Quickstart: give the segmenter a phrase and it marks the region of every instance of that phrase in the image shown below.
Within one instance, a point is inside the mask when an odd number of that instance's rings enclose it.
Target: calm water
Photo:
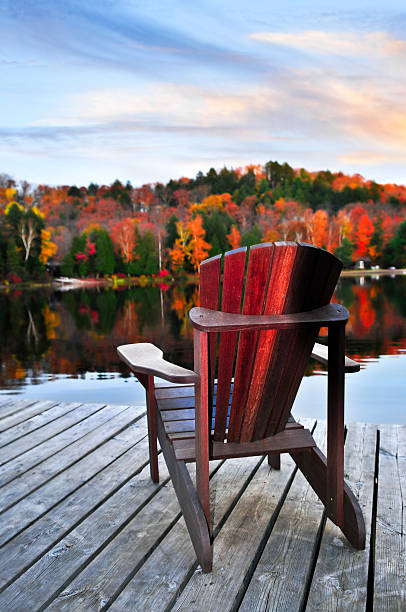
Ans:
[[[191,328],[188,323],[187,312],[196,303],[197,291],[195,285],[161,289],[153,287],[120,290],[104,289],[61,291],[42,290],[28,291],[15,290],[0,294],[0,332],[2,341],[0,348],[0,394],[18,398],[49,399],[60,401],[127,403],[145,403],[142,387],[117,358],[115,347],[129,342],[150,341],[162,348],[167,358],[187,367],[192,367],[193,357]],[[341,279],[336,292],[336,299],[350,310],[350,320],[347,326],[347,354],[361,362],[361,372],[346,376],[346,421],[406,422],[406,276],[375,278]],[[326,373],[313,363],[309,368],[295,403],[294,412],[304,416],[325,417]]]

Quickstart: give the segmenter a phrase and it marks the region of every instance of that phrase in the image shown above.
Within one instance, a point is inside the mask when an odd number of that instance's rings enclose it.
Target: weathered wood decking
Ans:
[[[262,458],[236,459],[212,463],[211,490],[214,509],[214,571],[203,575],[196,564],[194,553],[164,463],[160,461],[161,483],[153,485],[149,476],[145,407],[22,401],[0,399],[0,610],[129,610],[133,611],[176,610],[198,611],[317,610],[395,610],[406,610],[406,511],[406,426],[361,424],[349,425],[346,443],[346,475],[359,498],[368,524],[367,550],[354,551],[330,521],[325,521],[321,504],[287,455],[282,456],[282,471],[272,471]],[[323,444],[326,424],[307,421],[318,443]]]

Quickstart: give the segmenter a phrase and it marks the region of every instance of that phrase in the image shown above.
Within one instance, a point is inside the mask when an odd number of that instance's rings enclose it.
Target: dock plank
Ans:
[[[0,420],[0,433],[2,433],[11,427],[13,427],[40,413],[52,408],[58,402],[47,400],[39,401],[25,400],[20,401],[16,410],[13,409],[9,414]]]
[[[303,475],[298,471],[290,488],[281,510],[253,574],[239,608],[243,612],[273,611],[278,612],[300,610],[306,594],[307,579],[310,571],[319,530],[323,515],[324,507]],[[320,449],[325,450],[326,444],[326,421],[318,421],[313,437]]]
[[[372,424],[358,424],[349,424],[345,445],[345,478],[359,501],[365,517],[367,534],[365,550],[355,550],[348,542],[339,528],[334,525],[331,521],[327,520],[314,573],[307,603],[306,611],[312,611],[344,609],[357,611],[364,610],[366,605],[369,556],[370,530],[373,496],[376,443],[376,426]]]
[[[26,436],[45,425],[59,418],[70,411],[75,409],[76,405],[71,403],[61,402],[20,423],[9,428],[0,434],[0,449],[9,444],[14,443],[21,438]],[[10,454],[7,454],[8,458],[10,458]]]
[[[89,432],[81,431],[83,435],[49,457],[40,464],[35,466],[24,473],[22,478],[16,478],[1,489],[0,506],[0,512],[5,510],[58,474],[62,472],[100,445],[130,425],[145,413],[145,407],[115,407],[109,410],[105,410],[89,417],[87,425]]]
[[[132,478],[144,468],[148,462],[148,441],[144,434],[141,440],[132,448],[72,494],[11,540],[3,547],[0,562],[0,590],[1,590],[52,548],[57,541],[63,545],[63,539],[80,523],[121,487],[128,480]],[[60,492],[62,498],[64,494],[63,488]],[[103,446],[98,451],[103,453]]]
[[[2,420],[36,403],[36,400],[32,399],[17,400],[12,398],[13,397],[2,396],[0,406],[0,432],[2,431],[1,426],[1,420]]]
[[[64,612],[111,608],[117,612],[186,610],[192,612],[275,610],[279,611],[364,610],[401,610],[406,609],[405,526],[406,470],[406,426],[361,424],[349,425],[345,449],[345,475],[363,508],[367,526],[367,550],[355,551],[329,519],[325,524],[323,507],[288,455],[282,455],[282,471],[272,470],[260,456],[211,463],[212,476],[210,485],[214,531],[214,568],[212,574],[201,573],[162,455],[159,455],[161,483],[152,483],[149,472],[145,406],[96,406],[0,399],[0,460],[0,474],[13,477],[0,488],[0,610],[47,609]],[[372,512],[377,428],[380,435],[379,471],[377,490],[377,523]],[[158,384],[161,401],[170,405],[174,385]],[[314,436],[321,447],[325,434],[324,423],[318,423]],[[180,385],[185,405],[191,401],[191,385]],[[371,528],[376,537],[369,551]],[[183,415],[168,413],[170,421]]]
[[[128,604],[134,610],[138,609],[153,610],[154,606],[142,588],[145,574],[159,587],[165,584],[168,588],[167,573],[175,570],[178,578],[174,582],[174,575],[170,579],[171,588],[164,593],[157,593],[159,609],[164,609],[167,602],[173,595],[174,584],[179,584],[197,561],[183,518],[179,516],[179,508],[176,501],[177,521],[155,550],[150,533],[148,509],[139,514],[137,518],[125,528],[118,538],[112,541],[99,557],[70,585],[50,607],[51,610],[69,610],[62,600],[66,597],[74,600],[77,607],[88,610],[100,610],[100,601],[109,602],[115,599],[131,576],[135,574],[123,598],[113,604],[113,608],[122,609]],[[211,492],[214,503],[214,525],[218,523],[253,470],[259,463],[259,458],[251,458],[250,461],[237,460],[233,462],[221,463],[211,480]],[[157,534],[165,536],[171,518],[167,516],[167,510],[158,507],[152,520],[159,521],[159,526],[153,533],[155,539]],[[211,473],[220,462],[211,462]],[[89,589],[89,585],[96,581],[97,588]],[[168,553],[171,563],[168,569]],[[137,540],[136,551],[133,544]]]
[[[406,610],[406,470],[406,426],[390,425],[380,425],[379,467],[375,555],[374,606],[376,610],[389,612],[402,611]]]
[[[106,545],[144,508],[147,501],[151,512],[145,525],[149,530],[153,538],[163,518],[162,513],[176,514],[176,497],[169,487],[153,483],[150,478],[149,466],[136,476],[126,483],[65,537],[61,540],[4,591],[0,595],[0,609],[5,609],[9,611],[26,609],[29,601],[35,600],[37,606],[48,606],[59,593]],[[155,509],[157,493],[160,498]]]
[[[124,410],[128,410],[128,406],[108,406],[101,404],[77,404],[80,411],[81,420],[68,430],[62,432],[45,441],[34,448],[29,450],[22,455],[0,466],[0,487],[6,484],[19,476],[26,471],[38,465],[49,457],[71,444],[85,435],[91,430],[96,428],[99,424],[108,420],[117,414]]]
[[[106,440],[103,444],[51,479],[0,515],[0,546],[4,546],[4,544],[46,513],[66,497],[70,495],[109,466],[147,435],[147,428],[146,417],[144,416],[121,432]]]
[[[281,463],[282,469],[278,471],[272,471],[264,461],[260,467],[214,542],[214,553],[213,570],[210,575],[195,572],[173,606],[174,610],[200,611],[220,609],[225,612],[233,610],[238,603],[240,589],[245,588],[245,578],[258,550],[265,532],[271,522],[276,518],[281,502],[281,498],[290,482],[294,467],[293,461],[287,455],[283,455]]]
[[[30,436],[19,437],[2,448],[0,448],[0,466],[15,458],[19,457],[28,451],[35,448],[37,449],[40,445],[77,424],[83,421],[103,408],[103,404],[95,404],[87,406],[71,403],[62,403],[54,407],[59,414],[59,418],[54,419],[40,427],[35,428]],[[53,408],[39,415],[46,418],[53,409]]]

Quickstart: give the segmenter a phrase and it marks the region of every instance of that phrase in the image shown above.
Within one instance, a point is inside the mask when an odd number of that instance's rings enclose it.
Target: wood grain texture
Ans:
[[[70,436],[63,441],[68,443],[62,448],[52,440],[46,442],[43,454],[48,456],[43,461],[28,469],[20,469],[16,466],[17,475],[24,477],[15,478],[1,489],[0,504],[0,511],[6,510],[21,500],[28,494],[36,490],[46,482],[62,472],[101,444],[118,434],[137,420],[145,411],[145,406],[139,411],[133,408],[130,409],[126,406],[108,406],[86,420],[86,428],[81,427],[79,432],[73,428],[69,429]],[[59,449],[55,453],[55,447]],[[47,447],[51,448],[47,452]]]
[[[266,543],[247,589],[243,597],[240,608],[241,612],[257,612],[264,611],[285,612],[300,611],[306,592],[306,585],[313,558],[312,553],[317,543],[317,536],[323,514],[324,508],[311,487],[299,471],[297,472],[275,524]],[[316,442],[323,450],[326,446],[326,421],[318,421],[314,436]],[[320,610],[327,609],[321,606]]]
[[[355,551],[337,527],[327,519],[319,550],[314,546],[322,507],[299,473],[291,480],[294,464],[288,455],[282,455],[281,471],[271,470],[261,458],[252,457],[228,460],[211,466],[215,471],[210,483],[211,517],[214,528],[214,571],[205,576],[196,565],[196,557],[161,455],[159,461],[163,485],[152,484],[149,473],[145,407],[130,408],[138,418],[134,422],[123,406],[121,411],[109,420],[99,421],[96,428],[2,488],[2,494],[19,484],[20,500],[0,515],[0,580],[9,585],[0,595],[0,608],[7,610],[48,609],[61,611],[102,609],[107,606],[115,610],[143,610],[182,609],[199,612],[203,610],[299,610],[309,577],[309,595],[305,610],[364,610],[367,592],[370,528],[377,426],[369,424],[349,424],[345,447],[345,475],[367,518],[367,548],[363,551]],[[404,511],[402,507],[405,482],[405,426],[379,426],[381,433],[376,541],[375,609],[402,610],[404,606]],[[289,429],[302,428],[298,423],[288,422]],[[323,447],[317,433],[320,422],[315,433],[316,442]],[[314,575],[308,573],[314,561]]]
[[[210,459],[217,459],[261,455],[272,453],[290,452],[294,450],[299,450],[310,449],[316,445],[308,429],[294,429],[288,428],[283,431],[268,438],[246,443],[231,443],[212,442],[210,450]],[[174,440],[173,445],[178,460],[189,461],[195,460],[195,446],[192,440]]]
[[[90,415],[99,411],[103,405],[94,404],[92,409],[88,410],[84,409],[78,409],[80,405],[72,403],[68,404],[60,403],[55,417],[50,422],[46,422],[41,426],[36,427],[32,432],[30,436],[18,436],[14,441],[10,441],[7,445],[0,449],[0,466],[20,456],[22,461],[25,461],[21,456],[40,445],[84,420]],[[50,410],[45,412],[45,418],[49,417]],[[15,428],[8,430],[7,433],[15,429]]]
[[[27,495],[17,503],[0,515],[0,547],[8,541],[47,513],[60,502],[63,497],[71,495],[91,480],[105,468],[109,466],[136,444],[146,437],[146,420],[145,416],[115,435],[114,424],[112,431],[113,436],[81,458],[75,463],[64,470]],[[117,472],[118,463],[112,468]],[[142,407],[139,414],[145,412]]]
[[[199,292],[200,306],[206,308],[217,310],[219,304],[220,286],[220,278],[222,255],[217,255],[201,263],[199,269],[200,276],[199,281]],[[210,392],[212,392],[216,371],[216,333],[211,333],[209,337],[209,357],[210,355],[209,366]],[[211,398],[209,395],[209,403],[211,406]]]
[[[202,331],[216,331],[224,333],[235,331],[254,330],[286,330],[298,328],[310,329],[319,326],[332,326],[339,325],[344,321],[348,321],[348,311],[344,306],[337,304],[330,304],[325,306],[309,311],[269,316],[261,316],[237,314],[232,315],[222,311],[215,311],[207,309],[195,307],[190,312],[190,319],[195,329]]]
[[[60,541],[54,546],[23,574],[6,589],[0,596],[0,609],[13,610],[22,610],[27,609],[27,595],[31,601],[36,600],[37,610],[41,605],[45,607],[70,581],[70,577],[82,569],[90,557],[103,549],[114,535],[121,530],[123,524],[137,514],[137,509],[141,508],[154,492],[159,490],[158,486],[150,481],[149,470],[147,466],[142,477],[135,477],[122,486],[88,517],[82,521]]]
[[[8,429],[0,434],[0,449],[11,443],[15,444],[19,439],[26,436],[48,424],[62,417],[71,411],[76,409],[76,404],[67,405],[67,404],[63,402],[54,405],[49,409],[47,405],[45,410]],[[11,458],[11,454],[7,453],[8,460]]]
[[[240,437],[241,425],[247,400],[255,354],[258,335],[257,331],[242,331],[240,334],[236,359],[235,376],[227,438],[231,442],[237,442]],[[246,283],[242,313],[248,315],[262,314],[264,305],[264,299],[267,289],[274,247],[268,244],[254,246],[250,249]]]
[[[172,608],[177,611],[199,612],[203,610],[220,610],[229,611],[237,609],[239,590],[244,588],[244,580],[270,521],[277,508],[281,493],[285,488],[292,474],[293,467],[290,458],[284,454],[282,458],[282,470],[272,472],[264,461],[230,515],[225,526],[220,532],[215,540],[213,570],[209,577],[195,571]]]
[[[235,353],[237,342],[237,334],[234,332],[228,332],[220,334],[219,345],[218,372],[217,397],[216,401],[215,424],[213,439],[216,441],[223,441],[225,437],[225,432],[227,421],[229,402],[235,357]],[[225,313],[240,313],[242,294],[244,283],[244,276],[246,256],[246,248],[229,251],[224,257],[224,266],[222,290],[222,299],[221,310]]]
[[[253,440],[258,415],[263,397],[267,374],[272,361],[276,332],[272,329],[259,333],[255,362],[251,377],[251,384],[248,396],[247,406],[241,429],[241,440],[246,442]],[[290,284],[293,266],[298,246],[294,243],[275,243],[268,288],[263,311],[263,315],[275,315],[282,314],[286,297],[286,293]]]
[[[365,550],[355,550],[348,542],[338,527],[328,519],[325,526],[313,577],[310,588],[306,609],[310,612],[318,612],[323,609],[330,610],[340,609],[355,612],[366,609],[369,558],[370,554],[369,548],[373,497],[377,426],[373,424],[351,423],[348,427],[345,445],[345,476],[355,494],[366,517],[367,533]]]
[[[138,373],[149,376],[156,376],[175,383],[188,383],[197,381],[197,376],[195,372],[171,363],[163,359],[163,352],[157,347],[149,343],[140,343],[136,344],[130,344],[117,347],[117,351],[119,356],[130,368],[136,375]]]
[[[377,611],[404,611],[406,607],[406,514],[405,510],[406,490],[406,425],[385,425],[379,427],[380,433],[379,460],[378,491],[375,556],[375,563],[374,606]]]
[[[196,484],[197,494],[207,522],[208,528],[210,532],[210,504],[209,481],[209,435],[211,427],[211,411],[209,411],[209,351],[208,334],[204,332],[197,332],[194,336],[194,356],[195,366],[199,375],[199,381],[195,386],[195,423],[196,429],[195,436]]]
[[[148,445],[145,436],[145,425],[142,432],[142,437],[134,447],[112,464],[108,466],[66,499],[57,504],[33,524],[28,526],[3,547],[0,562],[0,590],[11,583],[13,579],[43,556],[60,540],[66,535],[94,509],[109,498],[119,487],[121,482],[132,477],[145,466],[148,455]],[[62,487],[58,493],[62,498],[65,491]],[[4,524],[2,516],[0,524]],[[29,504],[25,502],[25,508]]]
[[[177,591],[193,572],[196,567],[195,555],[188,535],[186,526],[182,518],[174,526],[167,536],[125,587],[118,598],[111,606],[111,610],[118,612],[125,610],[147,610],[151,612],[156,612],[171,608],[176,596]],[[243,493],[245,487],[261,459],[255,458],[247,458],[224,462],[220,466],[217,472],[212,476],[210,484],[211,505],[213,510],[212,519],[215,534],[230,510]],[[228,609],[225,601],[221,609]],[[197,568],[196,572],[201,574],[201,569]]]
[[[11,405],[4,416],[0,421],[0,433],[23,422],[36,415],[42,413],[56,405],[56,402],[47,400],[43,401],[21,400],[16,402],[16,406]]]

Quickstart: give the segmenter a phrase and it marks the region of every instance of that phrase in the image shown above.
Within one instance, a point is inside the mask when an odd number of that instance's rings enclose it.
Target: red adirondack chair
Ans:
[[[212,570],[209,482],[209,460],[267,454],[271,465],[278,470],[281,452],[289,453],[326,507],[328,517],[339,527],[353,546],[361,550],[365,545],[365,525],[360,505],[344,480],[344,372],[359,371],[359,365],[344,356],[345,326],[349,312],[342,306],[330,302],[342,265],[334,255],[311,245],[289,242],[278,242],[239,249],[205,260],[200,267],[200,307],[191,309],[189,317],[194,329],[194,372],[164,361],[162,351],[148,342],[118,347],[118,352],[146,388],[151,477],[158,482],[157,441],[158,437],[198,560],[206,573]],[[317,447],[311,433],[291,417],[290,412],[310,356],[328,365],[327,422],[327,459]],[[315,342],[321,326],[328,326],[328,348]],[[196,489],[193,484],[185,462],[196,462]],[[170,383],[154,383],[154,375]]]

